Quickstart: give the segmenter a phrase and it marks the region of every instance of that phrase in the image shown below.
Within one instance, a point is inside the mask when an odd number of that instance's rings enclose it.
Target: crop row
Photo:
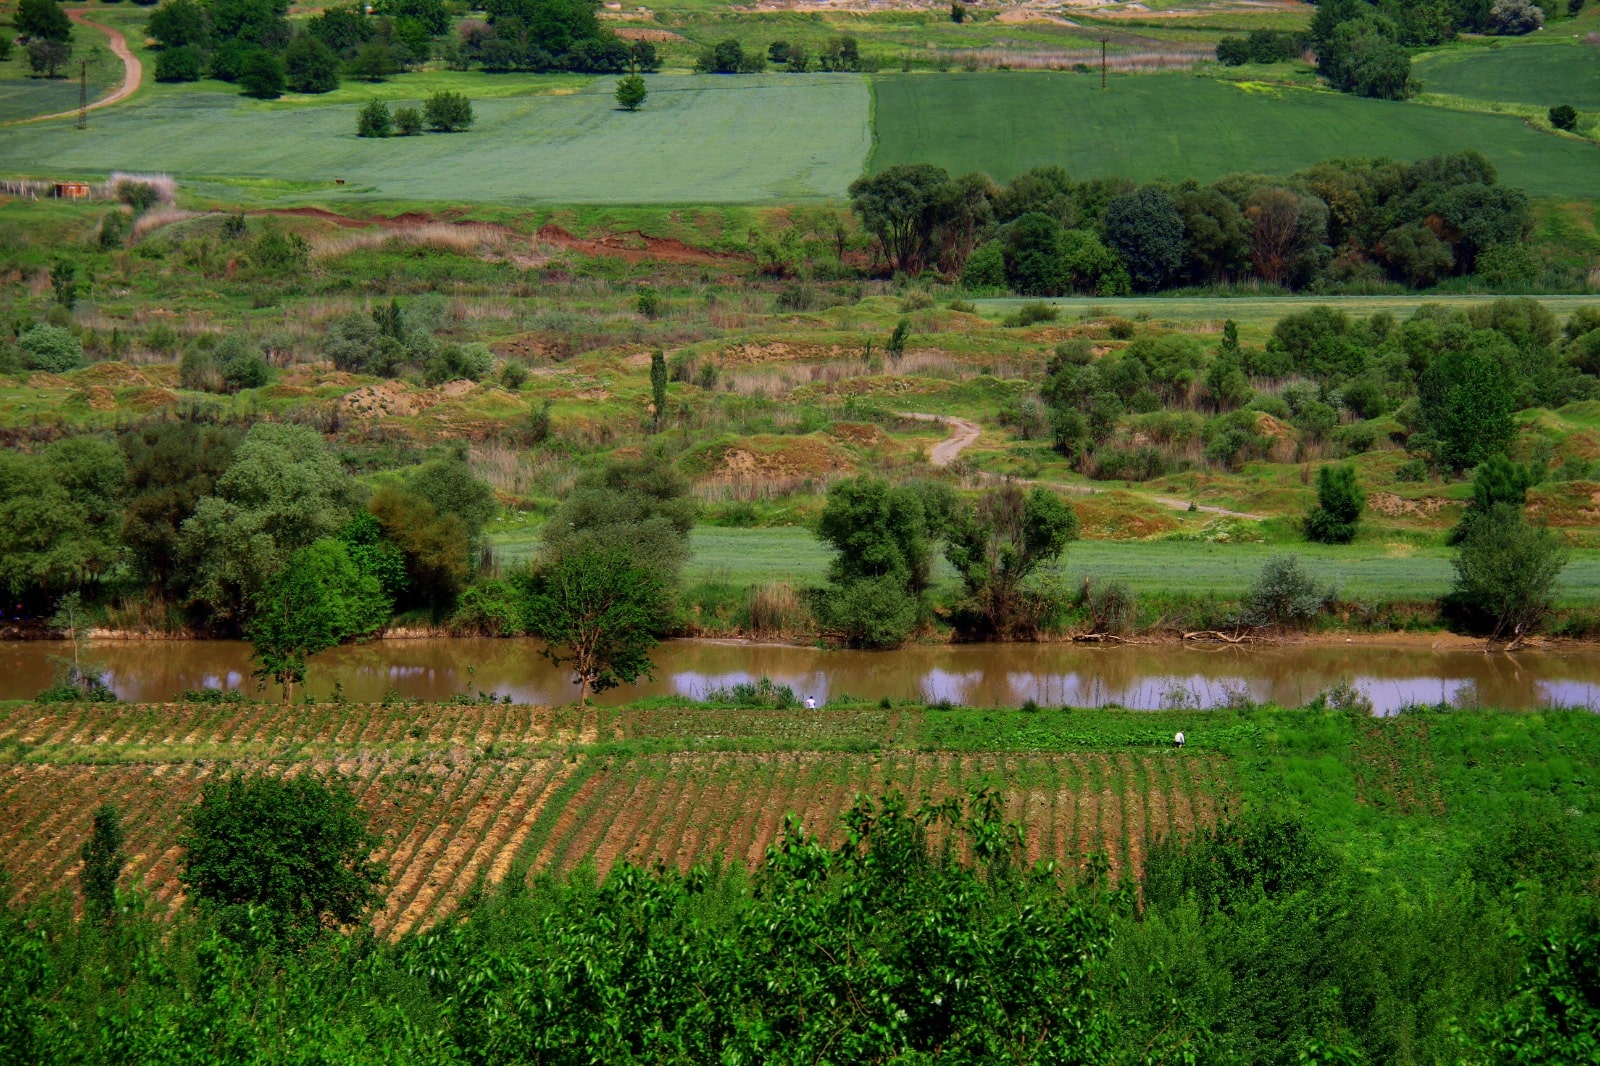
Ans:
[[[385,748],[406,744],[459,748],[533,744],[575,738],[577,722],[572,712],[536,707],[495,704],[452,706],[424,705],[327,704],[312,706],[282,704],[118,704],[106,706],[0,706],[0,744],[9,741],[31,761],[76,761],[102,747],[121,761],[158,761],[221,748],[239,749],[240,755],[293,746],[335,750],[365,747]]]

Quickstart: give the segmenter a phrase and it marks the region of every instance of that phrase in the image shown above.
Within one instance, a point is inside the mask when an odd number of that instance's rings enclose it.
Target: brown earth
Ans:
[[[1414,500],[1409,500],[1392,493],[1374,492],[1368,496],[1368,505],[1372,510],[1389,517],[1411,516],[1424,517],[1432,517],[1454,502],[1440,497],[1424,497]]]

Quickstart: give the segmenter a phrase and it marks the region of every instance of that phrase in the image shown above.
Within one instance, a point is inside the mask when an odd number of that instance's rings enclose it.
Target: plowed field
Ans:
[[[1146,748],[1088,752],[912,750],[919,714],[862,709],[849,724],[836,712],[621,711],[585,729],[571,711],[509,706],[133,706],[102,708],[0,708],[0,861],[22,898],[70,888],[95,807],[111,801],[122,809],[131,862],[123,883],[143,885],[157,911],[181,903],[178,873],[182,819],[208,781],[233,771],[340,774],[357,794],[383,842],[375,856],[388,871],[387,904],[374,923],[380,932],[401,935],[448,913],[473,886],[593,862],[602,875],[621,861],[680,868],[715,859],[754,866],[777,837],[787,813],[830,842],[839,841],[839,816],[860,793],[942,798],[981,783],[1003,792],[1008,816],[1026,827],[1029,857],[1080,865],[1095,851],[1106,851],[1114,872],[1136,870],[1150,841],[1212,820],[1230,793],[1224,758],[1200,752]],[[855,747],[884,743],[886,750],[750,750],[756,738],[788,747],[837,731]],[[607,739],[681,749],[714,743],[728,750],[641,751],[594,745],[596,731]]]

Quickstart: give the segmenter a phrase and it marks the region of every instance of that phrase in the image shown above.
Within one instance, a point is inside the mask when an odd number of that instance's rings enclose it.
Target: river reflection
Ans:
[[[1600,652],[1589,650],[1484,655],[1481,651],[1353,644],[1238,648],[1159,646],[1007,645],[919,646],[881,654],[701,641],[672,641],[657,649],[655,680],[604,693],[606,703],[664,694],[701,698],[710,691],[767,676],[821,702],[844,694],[874,700],[883,697],[976,706],[1014,706],[1031,699],[1043,705],[1160,707],[1221,705],[1239,697],[1300,705],[1343,678],[1351,678],[1383,714],[1417,702],[1515,708],[1555,705],[1600,708]],[[480,689],[532,704],[575,699],[575,687],[539,655],[539,644],[529,640],[405,639],[334,649],[312,660],[309,688],[325,697],[337,682],[350,700],[377,700],[392,688],[404,696],[435,700]],[[125,700],[158,701],[198,687],[253,689],[247,644],[227,641],[102,641],[91,654],[107,666],[107,681]],[[54,642],[0,643],[0,699],[28,698],[50,683],[51,659],[65,648]]]

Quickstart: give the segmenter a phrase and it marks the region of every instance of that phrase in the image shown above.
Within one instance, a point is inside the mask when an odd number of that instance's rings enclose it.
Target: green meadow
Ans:
[[[1413,73],[1422,80],[1426,91],[1476,99],[1549,107],[1565,103],[1582,110],[1600,109],[1600,49],[1569,39],[1536,40],[1528,39],[1493,47],[1454,48],[1418,57]]]
[[[1195,540],[1118,541],[1082,540],[1070,545],[1064,557],[1065,571],[1073,578],[1125,581],[1135,593],[1143,595],[1173,592],[1175,574],[1181,574],[1181,590],[1190,594],[1236,596],[1248,587],[1268,558],[1293,552],[1322,581],[1332,584],[1346,598],[1380,601],[1418,601],[1436,598],[1449,590],[1455,575],[1447,549],[1399,543],[1363,542],[1344,547],[1307,544],[1217,543]],[[700,526],[691,533],[692,556],[684,574],[687,582],[747,586],[782,580],[803,586],[823,584],[832,552],[805,527],[735,528]],[[1600,553],[1578,551],[1561,577],[1559,601],[1564,607],[1600,604]],[[490,536],[501,562],[525,561],[537,548],[537,527],[516,526]],[[954,584],[955,574],[940,558],[935,577],[942,584]]]
[[[360,85],[341,89],[347,106],[287,106],[214,91],[154,92],[97,114],[86,134],[65,120],[4,130],[7,157],[37,175],[159,170],[185,178],[305,183],[330,205],[352,199],[591,203],[746,203],[836,197],[862,170],[870,142],[868,87],[860,76],[703,77],[651,76],[647,110],[631,114],[615,108],[612,79],[597,79],[579,90],[476,100],[477,124],[467,133],[373,140],[354,136]],[[386,98],[408,82],[398,79],[381,87]]]
[[[1600,147],[1539,133],[1516,118],[1357,98],[1333,92],[1223,81],[1176,73],[1116,77],[1102,94],[1097,77],[1070,74],[1001,72],[968,74],[882,76],[876,79],[874,172],[898,163],[931,162],[956,173],[979,170],[1002,182],[1032,167],[1061,164],[1076,178],[1126,176],[1141,182],[1160,178],[1209,180],[1238,171],[1284,173],[1333,157],[1386,156],[1408,160],[1475,147],[1495,163],[1501,180],[1537,195],[1584,197],[1594,194],[1600,167]]]

